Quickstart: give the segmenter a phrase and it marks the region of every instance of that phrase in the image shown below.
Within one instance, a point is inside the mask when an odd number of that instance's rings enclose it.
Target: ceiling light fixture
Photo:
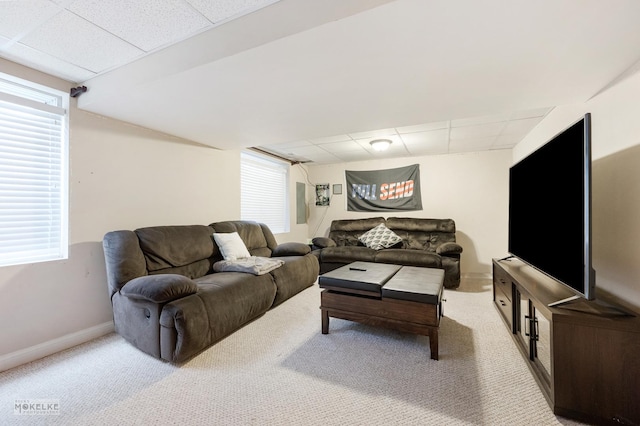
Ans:
[[[391,145],[392,141],[388,139],[377,139],[371,141],[370,144],[375,151],[384,151],[389,148],[390,144]]]

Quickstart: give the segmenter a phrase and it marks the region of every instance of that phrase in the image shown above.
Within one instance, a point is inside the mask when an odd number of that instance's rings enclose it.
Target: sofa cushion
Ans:
[[[249,258],[251,255],[237,232],[232,232],[230,233],[213,233],[214,239],[219,248],[224,260],[231,261]]]
[[[223,338],[258,316],[266,312],[271,306],[276,293],[273,277],[269,274],[259,276],[234,272],[220,272],[202,277],[195,280],[198,287],[198,293],[175,300],[164,306],[160,318],[162,338],[161,343],[162,358],[175,362],[182,362]]]
[[[386,222],[386,226],[402,238],[403,242],[402,248],[407,249],[426,250],[434,253],[439,245],[448,242],[455,242],[455,222],[451,219],[402,218],[394,217],[389,217]]]
[[[376,251],[367,247],[361,246],[352,246],[350,247],[328,247],[321,250],[320,257],[320,261],[325,262],[350,263],[356,261],[375,262]]]
[[[400,230],[424,232],[438,232],[451,233],[455,234],[456,230],[455,221],[451,219],[441,219],[419,218],[411,218],[389,217],[386,221],[386,225],[393,230]]]
[[[147,268],[149,272],[188,265],[219,254],[212,237],[213,229],[207,226],[199,225],[188,225],[184,226],[164,226],[141,228],[134,231],[137,236],[146,261]]]
[[[132,280],[122,287],[121,294],[130,298],[144,300],[156,303],[165,303],[197,292],[198,288],[194,281],[181,275],[173,274],[157,274],[159,275],[143,276],[139,277]]]
[[[138,238],[133,231],[125,230],[108,232],[104,237],[103,245],[106,267],[108,286],[109,284],[110,295],[117,293],[120,288],[132,279],[147,274],[145,257],[140,247]]]
[[[434,253],[426,252],[423,250],[397,249],[391,248],[375,252],[375,262],[397,264],[409,266],[415,266],[433,268],[441,268],[442,264],[441,257]]]
[[[212,273],[212,266],[214,262],[214,258],[208,258],[188,264],[188,265],[173,267],[149,272],[149,275],[164,274],[176,274],[184,276],[191,279],[197,278]],[[219,254],[217,260],[221,259]]]
[[[336,242],[333,240],[327,237],[316,237],[312,239],[312,244],[316,247],[320,248],[333,247],[337,246]]]
[[[451,242],[455,241],[455,234],[443,233],[435,232],[431,233],[425,232],[424,233],[392,229],[398,236],[402,238],[402,248],[407,249],[412,249],[432,252],[434,254],[438,246],[447,242]]]
[[[283,302],[313,284],[317,277],[319,272],[319,264],[317,259],[312,253],[302,256],[289,256],[277,257],[285,262],[281,267],[269,272],[273,277],[277,289],[275,298],[273,302],[273,307]]]
[[[378,225],[385,222],[385,219],[381,217],[374,217],[374,218],[342,220],[336,220],[332,221],[329,234],[329,238],[336,242],[336,246],[356,246],[361,245],[358,239],[361,235]]]
[[[397,244],[403,242],[401,238],[391,230],[386,227],[384,223],[383,223],[366,232],[359,237],[359,239],[365,246],[375,250],[379,250],[385,248],[389,248]]]
[[[460,245],[454,242],[446,242],[436,248],[436,253],[439,254],[458,254],[462,253],[463,249]]]
[[[311,252],[311,249],[308,244],[301,243],[297,242],[287,242],[279,245],[274,249],[272,253],[272,257],[287,256],[303,256]]]

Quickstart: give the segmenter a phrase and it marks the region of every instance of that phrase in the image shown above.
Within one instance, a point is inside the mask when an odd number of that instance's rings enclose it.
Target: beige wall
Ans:
[[[508,183],[508,169],[511,163],[512,154],[510,150],[498,150],[485,152],[430,156],[326,165],[308,166],[311,183],[342,183],[344,194],[332,197],[330,207],[316,207],[311,200],[309,224],[310,237],[327,235],[332,220],[384,216],[439,218],[452,218],[456,222],[457,240],[464,248],[461,263],[462,274],[489,274],[491,270],[491,258],[507,255]],[[363,213],[346,211],[346,198],[345,170],[374,170],[399,167],[419,163],[421,178],[422,211],[389,214]],[[314,197],[313,191],[308,191],[309,197]]]
[[[578,119],[586,112],[592,112],[592,177],[593,265],[596,272],[596,287],[613,295],[623,304],[640,309],[640,208],[640,101],[640,72],[626,78],[584,104],[569,105],[556,108],[513,150],[515,162],[522,158]],[[562,255],[554,251],[552,255]]]

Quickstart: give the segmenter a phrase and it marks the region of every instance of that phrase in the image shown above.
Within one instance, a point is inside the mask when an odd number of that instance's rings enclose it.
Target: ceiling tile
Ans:
[[[441,143],[426,145],[415,145],[407,146],[407,151],[408,149],[410,155],[430,155],[445,154],[449,152],[449,146],[448,142],[441,142]]]
[[[497,137],[494,141],[492,145],[493,148],[498,147],[513,147],[523,139],[526,134],[517,134],[511,133],[513,134],[504,134]]]
[[[391,145],[386,150],[382,151],[376,151],[370,146],[364,147],[368,152],[377,157],[381,156],[384,157],[398,157],[405,156],[409,154],[406,147],[400,142],[398,143],[394,143]]]
[[[456,119],[451,121],[451,127],[462,127],[476,125],[480,125],[484,124],[489,123],[501,122],[509,120],[511,116],[511,112],[507,112],[507,113],[475,117],[470,118]]]
[[[242,13],[248,13],[259,9],[274,3],[279,0],[220,0],[216,1],[206,0],[187,0],[189,3],[209,19],[212,23],[217,23],[224,21]]]
[[[468,139],[474,139],[484,137],[494,137],[500,134],[505,126],[506,122],[492,122],[488,123],[461,127],[451,128],[450,138],[453,140]]]
[[[350,152],[343,152],[334,154],[344,162],[359,161],[363,161],[370,160],[374,158],[369,152],[363,151],[362,153]]]
[[[457,140],[451,140],[449,146],[450,152],[469,152],[486,150],[491,149],[496,138],[494,137],[478,137],[476,138],[472,138]]]
[[[95,73],[85,69],[66,62],[42,52],[33,49],[20,43],[11,44],[6,50],[2,50],[2,56],[8,59],[32,68],[58,76],[71,82],[81,82],[87,80],[96,75]]]
[[[282,151],[283,151],[291,148],[313,146],[312,145],[309,141],[303,140],[299,140],[297,141],[293,141],[280,144],[268,145],[266,145],[266,147],[273,148]]]
[[[348,141],[338,142],[322,144],[316,145],[329,152],[337,153],[354,151],[359,152],[364,152],[364,148],[358,143],[354,141],[350,140]]]
[[[283,153],[276,150],[271,149],[264,147],[260,147],[259,149],[276,156],[279,157],[283,158],[290,161],[294,161],[305,162],[311,160],[307,156],[297,155],[293,153]]]
[[[516,134],[524,136],[532,130],[542,119],[542,117],[531,118],[514,120],[509,121],[504,128],[502,134]]]
[[[408,146],[419,145],[423,145],[438,144],[443,142],[447,143],[449,136],[449,129],[439,129],[441,130],[436,130],[413,133],[401,134],[401,138],[404,143]]]
[[[287,150],[294,155],[306,157],[316,155],[322,156],[328,154],[326,151],[317,146],[311,145],[307,146],[297,147],[292,147]]]
[[[331,143],[334,142],[351,141],[352,139],[350,136],[346,135],[337,135],[333,136],[325,137],[314,139],[309,140],[310,143],[318,145],[319,144]]]
[[[319,164],[333,164],[342,162],[343,160],[335,156],[331,155],[326,155],[328,156],[314,156],[313,159],[308,159],[314,163]]]
[[[435,130],[442,129],[447,129],[451,123],[448,121],[442,121],[440,122],[430,123],[408,126],[400,127],[396,128],[397,132],[401,134],[419,132]]]
[[[26,0],[24,1],[0,1],[0,35],[11,39],[20,35],[42,22],[60,12],[62,9],[47,0]]]
[[[527,118],[538,117],[543,117],[550,112],[552,108],[547,107],[545,108],[532,109],[523,111],[515,111],[511,116],[511,120],[515,120]]]
[[[52,56],[94,72],[99,72],[132,60],[145,53],[113,35],[91,24],[84,19],[65,10],[51,19],[22,39],[24,44],[35,49],[40,50]]]
[[[139,48],[145,51],[149,51],[172,42],[179,41],[212,25],[212,23],[182,0],[138,0],[133,2],[129,0],[77,0],[70,5],[69,10]]]
[[[392,128],[388,129],[383,129],[367,131],[363,132],[351,133],[348,135],[355,140],[360,139],[368,139],[372,140],[376,138],[387,138],[391,136],[396,136],[397,132]]]

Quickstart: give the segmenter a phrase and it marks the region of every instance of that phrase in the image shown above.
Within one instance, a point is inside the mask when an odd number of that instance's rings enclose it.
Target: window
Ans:
[[[288,181],[289,164],[244,151],[241,155],[241,219],[254,221],[266,224],[273,233],[289,232],[289,198]]]
[[[29,263],[68,258],[68,183],[68,94],[0,73],[0,266]]]

